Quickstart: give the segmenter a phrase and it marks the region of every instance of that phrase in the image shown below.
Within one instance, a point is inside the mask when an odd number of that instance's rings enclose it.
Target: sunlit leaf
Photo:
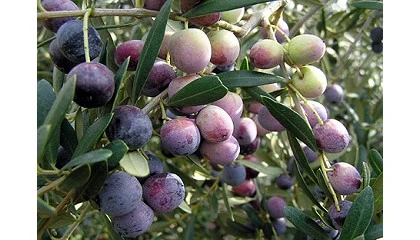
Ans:
[[[125,154],[123,158],[119,162],[121,167],[128,173],[134,176],[140,177],[144,177],[148,175],[150,171],[149,168],[147,160],[142,154],[137,151],[130,151]]]

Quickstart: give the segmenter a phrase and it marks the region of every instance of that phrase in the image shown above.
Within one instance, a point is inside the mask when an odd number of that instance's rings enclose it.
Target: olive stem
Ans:
[[[37,190],[37,195],[40,196],[53,189],[63,182],[65,180],[66,176],[63,176],[58,179],[52,182],[47,185],[44,186]]]
[[[278,1],[270,2],[265,8],[260,11],[255,13],[251,17],[241,28],[241,30],[239,34],[238,34],[240,38],[242,38],[246,36],[253,29],[261,23],[262,19],[271,15],[281,7],[286,5],[288,1],[289,0],[281,0],[283,1]]]
[[[69,239],[70,236],[74,231],[77,227],[82,221],[86,215],[90,206],[88,205],[86,205],[86,206],[82,211],[78,218],[65,233],[60,239],[60,240],[64,240]]]
[[[88,24],[89,16],[92,12],[93,8],[91,8],[86,11],[83,18],[83,30],[84,46],[85,58],[87,63],[91,62],[90,61],[89,46],[88,29],[89,25]]]
[[[287,86],[293,90],[296,94],[304,103],[313,113],[316,117],[318,121],[318,123],[322,126],[324,124],[323,121],[316,110],[313,107],[307,100],[293,85],[294,84],[289,83]]]
[[[290,43],[290,39],[284,31],[276,25],[270,25],[270,27],[275,29],[281,33],[288,43],[289,41]]]
[[[262,21],[262,27],[266,29],[267,33],[267,38],[269,39],[273,39],[271,40],[277,41],[274,33],[269,22],[268,18],[264,18]]]
[[[335,192],[332,187],[331,182],[330,182],[327,174],[329,167],[330,167],[328,162],[326,159],[324,152],[321,151],[318,156],[318,158],[320,162],[321,170],[328,189],[330,192],[333,198],[334,203],[338,212],[340,209],[337,196]]]
[[[165,107],[163,102],[161,98],[159,102],[159,103],[161,111],[163,121],[164,119],[164,121],[168,121],[171,119],[167,116]]]
[[[148,113],[158,105],[160,104],[161,99],[165,98],[167,96],[168,90],[169,89],[165,89],[165,90],[152,99],[147,105],[143,107],[143,111],[148,114]]]
[[[294,109],[301,115],[307,124],[309,126],[310,126],[309,119],[308,121],[307,115],[302,107],[298,98],[298,97],[297,93],[293,91],[289,91],[289,94],[293,99],[294,104],[290,106]],[[290,85],[292,84],[287,84]]]
[[[42,0],[37,0],[37,7],[40,11],[44,12],[48,12],[46,10],[42,5]]]

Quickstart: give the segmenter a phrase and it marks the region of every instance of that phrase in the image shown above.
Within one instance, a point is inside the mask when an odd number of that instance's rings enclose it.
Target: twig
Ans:
[[[376,15],[377,11],[375,10],[370,14],[368,19],[365,22],[361,29],[359,29],[359,33],[348,49],[344,56],[340,59],[341,61],[339,66],[333,77],[330,78],[330,82],[331,84],[338,79],[345,67],[350,55],[354,50],[354,48],[359,40],[360,40],[363,34],[365,34],[364,31],[367,27],[369,27],[371,22]]]
[[[292,28],[289,33],[290,38],[291,38],[296,35],[301,26],[311,17],[320,9],[324,6],[312,6],[308,12],[307,11],[306,15],[299,19],[299,21],[295,23],[295,24]]]

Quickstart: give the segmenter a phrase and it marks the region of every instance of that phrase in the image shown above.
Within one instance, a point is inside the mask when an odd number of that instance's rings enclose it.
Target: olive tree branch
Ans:
[[[301,18],[300,18],[298,22],[295,23],[295,24],[290,31],[290,32],[289,36],[291,37],[295,36],[302,25],[310,18],[320,9],[324,6],[312,6],[308,12]]]
[[[122,9],[109,9],[97,8],[92,11],[89,9],[85,10],[63,11],[55,11],[37,12],[37,19],[45,19],[63,17],[81,17],[85,15],[87,11],[91,11],[90,17],[117,16],[126,16],[139,18],[156,17],[159,11],[155,11],[142,8]],[[241,27],[234,25],[222,20],[217,22],[212,26],[222,28],[231,31],[241,38],[245,37],[250,31],[259,25],[263,19],[268,17],[287,4],[288,0],[282,0],[269,3],[264,9],[253,14],[247,22]],[[176,13],[171,13],[169,17],[172,20],[187,22],[186,18],[180,16]]]
[[[349,47],[347,51],[341,59],[340,65],[338,66],[337,70],[334,75],[330,78],[330,82],[331,84],[335,82],[340,76],[344,69],[351,53],[353,52],[355,47],[357,43],[361,38],[364,33],[365,29],[370,26],[371,21],[373,20],[377,13],[377,10],[374,10],[369,16],[367,20],[365,22],[361,29],[358,29],[359,33]]]
[[[124,16],[140,18],[152,17],[156,17],[159,11],[148,10],[143,8],[121,9],[112,9],[96,8],[91,12],[90,17],[116,16]],[[61,11],[57,11],[37,12],[37,19],[45,19],[63,17],[80,17],[85,15],[86,11],[90,11],[90,8],[85,10]],[[180,21],[187,21],[186,18],[181,17],[175,13],[170,13],[170,19]]]

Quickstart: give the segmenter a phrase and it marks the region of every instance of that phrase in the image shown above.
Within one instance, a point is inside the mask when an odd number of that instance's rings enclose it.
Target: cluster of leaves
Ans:
[[[127,146],[121,141],[108,142],[103,132],[112,118],[113,107],[131,102],[143,108],[152,100],[140,94],[146,78],[156,58],[167,25],[178,28],[177,23],[168,19],[172,1],[168,1],[154,20],[146,19],[133,23],[133,19],[128,17],[90,18],[90,23],[98,29],[104,44],[99,60],[115,72],[116,90],[112,99],[106,106],[95,109],[82,109],[72,102],[75,86],[75,78],[64,81],[65,75],[53,67],[46,54],[48,48],[41,44],[38,50],[38,112],[37,116],[38,136],[37,154],[38,164],[38,232],[46,239],[48,235],[66,238],[71,234],[76,237],[123,239],[113,229],[108,218],[97,210],[95,199],[110,170],[121,167],[131,174],[139,177],[146,176],[149,172],[145,157],[137,151],[128,153]],[[183,204],[172,213],[160,214],[147,233],[139,238],[192,239],[201,238],[222,239],[230,234],[239,238],[263,238],[270,239],[276,236],[267,215],[265,201],[269,196],[281,195],[291,204],[285,208],[288,229],[285,239],[307,235],[320,239],[330,239],[313,219],[321,219],[325,224],[330,225],[326,210],[319,196],[315,194],[317,187],[323,190],[329,200],[333,199],[317,163],[308,164],[299,142],[303,142],[313,150],[317,150],[313,133],[301,116],[277,98],[287,99],[286,82],[276,68],[273,72],[257,72],[250,66],[246,57],[247,51],[259,38],[258,31],[253,31],[241,40],[241,55],[237,62],[236,71],[203,77],[187,86],[168,101],[161,102],[167,107],[206,104],[221,98],[229,91],[241,93],[245,102],[257,101],[267,106],[271,113],[286,127],[287,131],[280,134],[270,134],[263,138],[256,156],[261,160],[260,164],[239,160],[243,164],[262,173],[255,180],[258,187],[256,196],[244,198],[235,196],[225,184],[219,184],[219,179],[212,176],[208,162],[195,156],[168,158],[161,152],[158,133],[154,135],[145,148],[153,152],[163,159],[167,170],[179,175],[185,183],[187,196]],[[349,130],[353,139],[351,147],[343,154],[326,156],[331,160],[339,159],[355,166],[363,176],[363,186],[361,192],[348,197],[353,204],[341,234],[341,239],[375,239],[382,236],[382,71],[382,58],[370,52],[368,29],[360,30],[380,3],[355,3],[338,11],[328,1],[301,0],[288,3],[282,15],[291,27],[312,10],[316,9],[312,16],[299,27],[300,31],[320,36],[327,43],[327,52],[319,64],[329,79],[340,83],[346,90],[346,102],[338,106],[325,103],[330,109],[330,117],[340,119]],[[148,35],[136,72],[127,72],[128,60],[118,68],[112,60],[116,41],[112,39],[118,35],[118,42],[133,38],[141,38],[148,31]],[[233,4],[227,4],[220,1],[208,1],[187,13],[189,17],[246,6],[268,1],[249,0],[245,1],[225,1]],[[291,153],[296,157],[295,173],[297,180],[293,192],[279,189],[273,185],[273,180],[285,171]],[[60,145],[71,154],[71,161],[59,169],[55,168],[58,149]],[[158,105],[149,112],[156,132],[162,124],[162,112]],[[279,82],[283,88],[279,91],[269,94],[256,86]],[[40,27],[38,40],[45,43],[54,36]],[[104,8],[119,8],[131,3],[115,2],[103,3]],[[368,28],[380,24],[381,16],[376,14]],[[249,227],[249,223],[256,227],[259,231]]]

